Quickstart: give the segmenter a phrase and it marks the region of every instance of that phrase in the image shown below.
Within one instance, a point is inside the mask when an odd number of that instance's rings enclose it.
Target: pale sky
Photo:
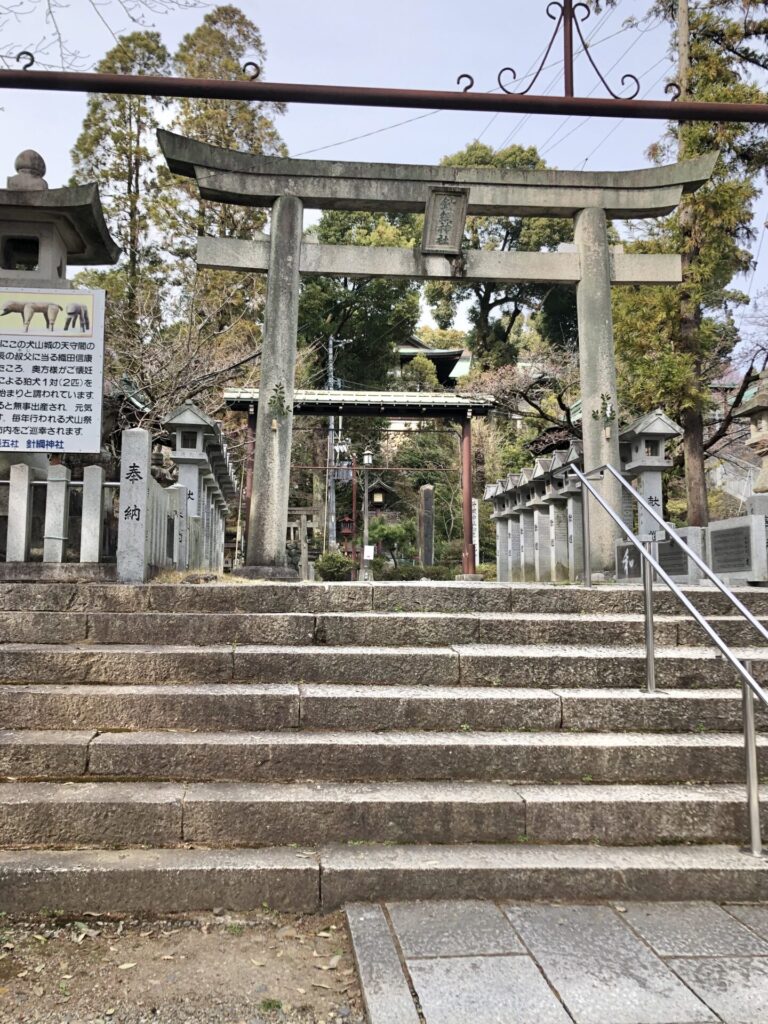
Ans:
[[[326,0],[281,0],[263,4],[247,0],[239,5],[261,29],[268,52],[264,78],[273,81],[453,90],[460,72],[473,74],[478,91],[496,89],[499,69],[512,65],[520,79],[538,63],[555,23],[546,16],[547,0],[386,0]],[[292,156],[311,154],[314,158],[433,164],[477,138],[497,149],[507,144],[535,145],[550,165],[563,169],[629,169],[648,165],[645,152],[664,127],[659,122],[558,116],[441,112],[293,105],[277,124]],[[87,100],[84,95],[8,91],[0,97],[6,168],[0,167],[0,178],[12,172],[13,157],[23,148],[38,149],[48,164],[47,180],[52,187],[66,183],[70,170],[69,151],[79,131]],[[622,74],[629,72],[641,79],[641,98],[664,98],[663,85],[673,74],[666,25],[625,26],[626,18],[644,14],[648,0],[623,0],[617,9],[592,16],[582,25],[599,68],[617,92]],[[71,0],[59,9],[62,34],[84,55],[83,68],[91,67],[113,43],[104,21],[117,33],[133,28],[117,2],[98,5],[98,17],[87,0]],[[206,7],[147,16],[171,50],[203,17]],[[14,41],[28,46],[51,31],[34,13],[2,28],[4,50]],[[556,43],[534,93],[562,93],[561,41]],[[576,94],[603,96],[604,90],[583,54],[576,62]],[[757,273],[734,283],[754,295],[768,283],[768,243],[763,244]],[[768,199],[764,194],[757,203],[755,253],[763,242]],[[46,59],[55,64],[54,46]]]

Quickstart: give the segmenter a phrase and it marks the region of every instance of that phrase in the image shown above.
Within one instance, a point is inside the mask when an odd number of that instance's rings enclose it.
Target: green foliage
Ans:
[[[124,252],[132,286],[143,267],[157,260],[156,249],[148,237],[159,193],[153,160],[153,145],[161,104],[149,97],[91,94],[88,99],[83,127],[72,151],[73,173],[71,184],[96,182],[100,187],[106,216],[111,230]],[[133,32],[121,38],[96,66],[96,72],[124,75],[165,75],[170,71],[170,57],[157,32]]]
[[[483,577],[483,580],[489,582],[494,582],[497,578],[497,568],[495,563],[481,563],[476,566],[476,572]]]
[[[379,544],[392,559],[394,565],[398,566],[398,560],[413,554],[416,537],[416,523],[414,519],[403,519],[396,521],[389,521],[383,516],[376,516],[369,521],[368,535],[370,543]]]
[[[326,581],[348,581],[351,577],[351,572],[355,567],[356,563],[339,551],[333,550],[322,554],[315,562],[315,572],[319,579]]]
[[[451,326],[460,303],[469,301],[468,316],[472,326],[467,342],[482,369],[514,362],[517,356],[513,327],[524,310],[538,308],[552,289],[544,285],[485,282],[457,285],[452,282],[429,282],[424,291],[438,326],[445,329]],[[490,251],[535,251],[556,249],[559,243],[573,239],[571,222],[546,218],[471,217],[467,221],[464,243],[466,248]],[[510,146],[497,151],[475,140],[463,150],[443,159],[445,166],[538,169],[546,166],[533,147]]]
[[[731,353],[739,340],[733,310],[748,301],[747,296],[731,288],[733,277],[750,269],[753,205],[759,191],[757,177],[768,161],[768,139],[765,124],[689,122],[669,125],[665,137],[651,149],[651,157],[660,162],[676,157],[683,159],[718,150],[721,155],[710,182],[694,194],[684,196],[679,208],[669,218],[648,228],[636,251],[683,253],[683,284],[681,288],[617,289],[614,305],[617,349],[620,363],[620,405],[629,412],[641,412],[660,404],[684,427],[683,449],[687,480],[686,506],[691,524],[706,525],[707,511],[703,459],[708,447],[719,437],[716,431],[704,429],[711,406],[711,384],[729,370]],[[764,49],[759,60],[753,44],[764,41],[766,19],[751,17],[742,2],[715,0],[705,5],[689,5],[690,33],[690,63],[681,65],[679,74],[685,97],[699,101],[764,103],[768,97],[751,76],[755,66],[765,69]],[[675,29],[678,2],[660,0],[651,7]]]
[[[400,378],[396,382],[397,390],[412,391],[424,391],[431,392],[444,390],[438,379],[437,372],[434,362],[425,355],[417,355],[405,365]]]
[[[302,290],[299,319],[299,344],[315,351],[315,381],[325,379],[326,354],[330,337],[350,343],[336,348],[335,375],[344,386],[354,389],[388,387],[390,374],[397,365],[396,347],[413,336],[420,315],[418,287],[412,283],[385,279],[313,277],[305,281]],[[408,215],[382,215],[341,211],[325,211],[316,230],[317,240],[322,243],[359,245],[412,247],[417,239],[416,217]]]
[[[435,532],[436,545],[442,540],[449,540],[461,534],[462,515],[460,482],[459,433],[445,422],[431,420],[422,425],[424,429],[408,433],[398,446],[392,463],[396,466],[411,469],[408,473],[398,474],[398,486],[402,497],[416,513],[418,506],[418,490],[422,485],[431,484],[434,488]]]
[[[171,174],[157,152],[154,135],[160,123],[179,132],[227,148],[257,152],[284,153],[273,119],[282,108],[268,104],[182,99],[173,103],[141,96],[89,96],[83,127],[72,152],[75,183],[98,182],[110,228],[124,250],[120,265],[107,271],[85,271],[77,277],[78,284],[108,289],[106,386],[108,393],[123,399],[109,428],[140,424],[155,428],[171,410],[189,397],[211,412],[220,406],[220,386],[225,383],[257,383],[252,371],[259,356],[264,286],[260,276],[197,270],[194,258],[198,234],[250,238],[266,224],[264,210],[200,201],[196,183]],[[121,38],[97,66],[98,71],[122,74],[170,74],[227,80],[248,78],[240,66],[250,58],[263,65],[266,56],[259,29],[235,6],[208,9],[201,24],[184,37],[172,58],[156,32],[134,32]],[[137,396],[148,411],[138,411],[130,396]]]

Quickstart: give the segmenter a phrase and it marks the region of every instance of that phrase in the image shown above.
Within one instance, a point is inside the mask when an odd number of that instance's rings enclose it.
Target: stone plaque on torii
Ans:
[[[610,247],[607,230],[609,220],[666,215],[674,210],[684,193],[695,191],[709,179],[717,158],[716,153],[672,165],[621,172],[594,172],[433,166],[304,160],[239,153],[162,131],[157,136],[171,171],[197,180],[201,198],[239,205],[272,207],[269,239],[199,238],[198,266],[268,273],[261,367],[261,392],[271,398],[259,405],[255,437],[254,480],[246,564],[255,575],[280,576],[284,568],[300,275],[326,275],[574,284],[577,294],[584,464],[587,471],[606,463],[619,467],[616,383],[611,304],[612,284],[678,284],[682,277],[680,256],[627,254]],[[425,213],[424,239],[420,249],[324,245],[303,240],[303,209]],[[497,252],[461,251],[466,215],[571,217],[575,224],[575,252]],[[592,567],[601,571],[613,566],[616,526],[597,510],[593,520]],[[599,484],[606,499],[619,506],[618,484],[609,479]]]

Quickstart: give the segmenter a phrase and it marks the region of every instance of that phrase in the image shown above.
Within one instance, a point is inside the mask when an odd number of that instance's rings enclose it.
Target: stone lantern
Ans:
[[[96,184],[50,189],[45,179],[46,166],[42,156],[33,150],[25,150],[16,158],[14,175],[8,177],[6,187],[0,190],[0,288],[6,291],[36,289],[45,291],[73,289],[73,284],[65,278],[68,266],[87,266],[115,264],[121,252],[111,236],[105,221]],[[22,463],[44,471],[48,464],[47,455],[0,451],[0,476],[6,476],[10,465]],[[78,294],[73,291],[72,304],[63,303],[67,317],[81,315],[76,299]]]
[[[636,488],[649,505],[661,516],[663,506],[662,472],[672,467],[672,463],[667,454],[667,442],[682,435],[682,429],[659,408],[635,420],[620,432],[620,444],[627,447],[627,460],[624,466],[625,474],[636,481]],[[659,526],[641,506],[638,510],[638,533],[642,538],[659,532]],[[625,520],[629,510],[625,511]]]

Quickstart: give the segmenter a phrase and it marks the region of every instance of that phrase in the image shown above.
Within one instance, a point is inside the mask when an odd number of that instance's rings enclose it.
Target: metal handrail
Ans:
[[[703,573],[733,605],[746,620],[761,634],[764,639],[768,641],[768,630],[736,596],[720,578],[679,535],[673,526],[665,522],[659,514],[626,479],[614,466],[605,465],[594,472],[607,471],[631,494],[642,508],[662,527],[665,532],[687,555]]]
[[[654,572],[662,580],[701,627],[742,679],[742,683],[748,812],[750,831],[750,851],[755,856],[762,856],[762,844],[760,824],[759,786],[754,707],[755,695],[768,707],[768,695],[705,617],[693,604],[648,549],[652,542],[642,542],[590,482],[587,475],[571,464],[567,471],[574,473],[581,483],[583,491],[582,509],[585,514],[585,540],[588,540],[588,494],[592,495],[641,555],[643,570],[647,684],[649,692],[655,692],[652,592]],[[674,530],[667,525],[632,486],[612,466],[604,466],[590,472],[590,476],[607,470],[615,477],[669,534],[678,545],[705,573],[751,624],[767,637],[766,630],[742,604],[729,589],[699,558]],[[585,570],[588,578],[590,553],[588,542],[584,547]]]

